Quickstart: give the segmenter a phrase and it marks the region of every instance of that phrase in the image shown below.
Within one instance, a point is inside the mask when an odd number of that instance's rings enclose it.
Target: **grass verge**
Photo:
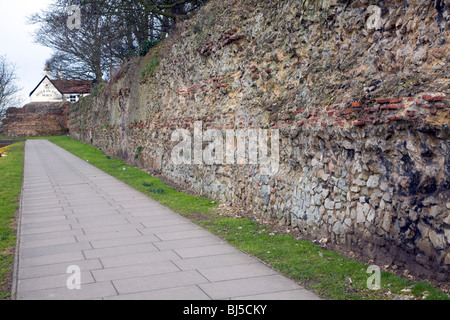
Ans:
[[[437,300],[448,300],[449,296],[435,288],[427,282],[414,282],[386,272],[381,272],[381,288],[377,290],[371,290],[367,288],[367,280],[372,275],[367,273],[368,265],[363,264],[332,251],[323,249],[319,246],[306,240],[298,240],[289,235],[275,234],[269,227],[247,218],[239,218],[220,215],[217,204],[209,199],[184,194],[168,186],[158,179],[139,169],[126,165],[124,161],[107,156],[101,151],[91,146],[69,138],[65,136],[47,138],[52,142],[81,158],[109,174],[123,181],[178,213],[192,220],[206,229],[226,240],[240,249],[260,259],[287,276],[297,281],[305,287],[311,289],[324,299],[338,299],[375,300],[399,298]]]
[[[15,214],[19,206],[19,198],[22,184],[23,164],[23,153],[24,142],[20,142],[10,145],[3,149],[2,153],[6,151],[6,157],[0,157],[0,249],[0,300],[6,300],[11,298],[12,271],[14,259],[14,250],[16,242],[16,233],[14,223]]]

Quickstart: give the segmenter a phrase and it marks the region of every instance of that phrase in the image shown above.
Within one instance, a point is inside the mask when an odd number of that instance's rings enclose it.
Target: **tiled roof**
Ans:
[[[52,83],[61,94],[71,94],[69,93],[77,94],[81,94],[90,93],[92,89],[92,81],[88,80],[65,80],[61,79],[51,80],[48,76],[44,76],[44,77],[39,83],[33,90],[30,94],[30,97],[46,78]]]
[[[51,81],[60,92],[64,94],[67,93],[76,93],[81,94],[86,93],[90,93],[92,88],[92,82],[89,80],[68,80],[59,79],[55,80],[51,80]]]

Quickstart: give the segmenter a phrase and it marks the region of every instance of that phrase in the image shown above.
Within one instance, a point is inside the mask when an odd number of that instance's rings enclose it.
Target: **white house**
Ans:
[[[49,69],[45,68],[45,75],[36,87],[30,94],[30,102],[50,102],[69,101],[74,103],[78,101],[81,96],[86,96],[90,94],[92,87],[92,81],[88,80],[69,80],[61,79],[51,80],[49,76],[50,74]]]

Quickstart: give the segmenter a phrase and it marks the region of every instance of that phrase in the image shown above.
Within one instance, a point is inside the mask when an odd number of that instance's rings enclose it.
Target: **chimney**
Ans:
[[[48,76],[50,79],[51,75],[51,69],[49,64],[47,63],[44,69],[44,75]]]

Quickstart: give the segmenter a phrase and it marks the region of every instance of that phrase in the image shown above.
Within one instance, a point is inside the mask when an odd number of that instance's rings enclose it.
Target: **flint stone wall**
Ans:
[[[365,254],[379,264],[395,264],[406,267],[414,274],[448,281],[450,264],[450,179],[448,73],[448,5],[441,1],[442,7],[436,8],[434,2],[410,1],[406,8],[403,1],[383,1],[377,7],[366,1],[318,1],[315,7],[304,9],[299,1],[212,1],[193,19],[142,59],[129,61],[101,91],[73,106],[70,111],[70,134],[130,163],[204,196],[241,206],[266,218],[278,220],[297,228],[309,237],[322,238]],[[258,165],[174,165],[170,154],[179,141],[171,141],[174,130],[185,129],[192,133],[196,121],[202,121],[203,130],[216,129],[225,134],[225,130],[276,129],[280,132],[279,170],[273,175],[261,175]]]

